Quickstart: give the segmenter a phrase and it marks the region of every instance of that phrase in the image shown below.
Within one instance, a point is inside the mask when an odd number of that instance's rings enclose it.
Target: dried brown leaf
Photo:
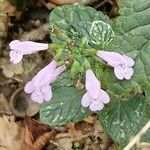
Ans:
[[[94,116],[90,116],[86,118],[85,117],[84,121],[90,124],[94,124],[96,121],[96,117]]]
[[[34,40],[32,41],[42,40],[49,32],[48,24],[44,24],[38,28],[32,30],[28,32],[23,32],[25,33],[21,34],[20,39],[23,40]]]
[[[2,92],[0,95],[0,114],[12,114],[11,110],[10,109],[9,105],[4,94]]]
[[[22,144],[23,144],[24,136],[24,131],[25,133],[24,127],[21,126],[14,122],[11,122],[7,119],[9,118],[4,117],[0,117],[0,150],[21,150]]]
[[[2,14],[8,14],[6,15],[13,16],[20,17],[21,13],[21,12],[18,11],[17,8],[11,5],[9,0],[0,0],[0,12],[4,13]]]
[[[43,147],[55,136],[57,132],[55,130],[51,130],[51,128],[46,125],[40,123],[28,117],[26,117],[24,122],[26,131],[25,134],[25,138],[24,142],[23,149],[28,150],[42,150]]]
[[[32,147],[33,149],[34,150],[42,150],[43,147],[55,136],[57,132],[54,130],[52,130],[52,131],[44,133],[44,134],[39,137],[38,138],[34,143]]]
[[[81,136],[82,136],[82,135],[81,131],[77,130],[74,123],[70,123],[66,126],[68,127],[68,131],[71,137],[73,138],[77,138]]]
[[[37,121],[32,119],[29,117],[25,117],[24,123],[28,128],[28,129],[32,134],[34,141],[41,135],[45,133],[46,132],[52,131],[51,130],[51,129],[48,125],[42,124]]]
[[[3,74],[7,77],[10,78],[14,76],[14,74],[22,74],[24,70],[22,66],[22,63],[15,64],[11,63],[12,64],[8,64],[1,66],[3,70]]]

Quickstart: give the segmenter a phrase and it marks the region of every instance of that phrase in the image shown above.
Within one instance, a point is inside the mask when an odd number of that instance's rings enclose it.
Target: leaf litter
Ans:
[[[0,45],[0,107],[0,115],[1,113],[0,122],[0,149],[3,150],[46,150],[69,150],[73,149],[96,150],[117,150],[117,147],[103,130],[100,125],[95,115],[84,119],[84,121],[77,123],[70,123],[66,125],[58,127],[57,126],[51,127],[42,124],[38,121],[39,117],[38,114],[31,118],[29,117],[25,117],[21,118],[14,115],[10,107],[11,96],[16,92],[18,88],[22,88],[25,82],[30,80],[32,75],[39,71],[40,68],[46,64],[49,58],[49,54],[45,52],[41,52],[41,53],[34,56],[30,56],[20,63],[16,65],[12,64],[8,61],[8,49],[7,45],[12,39],[27,40],[31,40],[45,42],[50,42],[49,35],[49,31],[48,27],[46,23],[47,18],[44,16],[48,16],[50,10],[59,5],[71,3],[72,4],[77,3],[88,4],[98,9],[102,9],[107,6],[105,4],[107,3],[115,5],[112,0],[104,2],[100,5],[101,1],[95,0],[90,1],[88,0],[74,0],[70,1],[66,0],[48,1],[45,0],[31,1],[24,0],[22,4],[15,0],[4,0],[0,2]],[[42,16],[40,11],[36,10],[32,12],[30,10],[36,7],[43,11],[44,9],[44,15]],[[83,88],[83,86],[80,82],[76,84],[79,88]],[[111,11],[107,11],[107,13],[112,13]],[[26,6],[26,9],[23,7]],[[41,66],[38,64],[42,64]]]

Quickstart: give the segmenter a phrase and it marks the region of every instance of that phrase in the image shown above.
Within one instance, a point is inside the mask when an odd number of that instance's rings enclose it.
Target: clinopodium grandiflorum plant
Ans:
[[[118,17],[112,22],[107,16],[91,7],[82,5],[63,5],[52,10],[49,17],[49,28],[51,43],[41,43],[30,41],[23,41],[15,40],[10,42],[10,61],[15,64],[19,63],[23,59],[24,55],[34,55],[34,53],[45,50],[50,51],[53,57],[49,59],[49,64],[39,71],[31,80],[27,82],[24,88],[24,92],[30,94],[33,101],[41,104],[40,115],[40,121],[51,126],[58,125],[56,126],[63,125],[69,122],[77,122],[82,120],[92,114],[97,113],[98,118],[104,129],[112,138],[115,141],[122,146],[128,143],[130,137],[138,132],[141,127],[149,120],[150,116],[150,38],[150,2],[146,0],[143,2],[140,0],[121,0],[121,5],[120,16]],[[150,137],[150,133],[148,133],[143,137],[146,141]]]

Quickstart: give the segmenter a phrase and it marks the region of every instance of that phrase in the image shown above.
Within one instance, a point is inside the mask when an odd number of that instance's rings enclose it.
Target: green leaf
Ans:
[[[94,9],[93,8],[81,5],[63,5],[65,6],[58,7],[53,10],[50,15],[49,24],[50,28],[52,28],[54,32],[53,33],[55,34],[51,34],[52,41],[55,42],[61,41],[69,39],[76,40],[78,46],[78,42],[82,40],[80,39],[84,37],[80,35],[82,34],[78,31],[77,25],[80,21],[80,23],[87,21],[88,22],[98,21],[102,21],[108,24],[110,24],[110,22],[109,18],[102,13],[97,11]],[[88,32],[90,32],[89,30]]]
[[[147,90],[146,88],[145,94],[147,98],[147,102],[145,110],[145,114],[143,120],[139,129],[140,131],[142,127],[143,129],[143,125],[144,127],[145,125],[150,119],[150,108],[149,110],[150,106],[150,86]],[[149,142],[150,140],[150,129],[142,136],[141,141],[145,142]]]
[[[149,67],[150,61],[150,21],[149,17],[150,11],[150,1],[144,0],[133,0],[135,1],[127,0],[121,0],[122,6],[122,8],[120,12],[120,16],[115,22],[113,26],[113,30],[114,30],[116,36],[110,44],[108,48],[110,50],[117,51],[122,53],[126,53],[127,55],[131,57],[135,60],[134,75],[133,80],[140,84],[140,85],[145,86],[145,84],[150,83],[150,71]]]
[[[70,74],[67,72],[65,72],[60,75],[62,76],[58,76],[60,77],[54,82],[53,87],[54,89],[66,86],[67,87],[75,85],[75,81],[70,78]]]
[[[52,100],[43,104],[42,107],[40,111],[40,118],[41,122],[45,123],[49,125],[61,125],[65,124],[69,122],[75,122],[83,120],[86,117],[91,113],[88,110],[88,109],[82,107],[81,104],[81,99],[83,95],[84,91],[80,91],[78,90],[74,87],[60,87],[62,88],[58,88],[53,91],[53,96]]]
[[[102,123],[104,128],[113,139],[117,142],[123,146],[128,142],[130,137],[136,134],[142,127],[141,123],[146,122],[149,117],[145,118],[145,113],[147,112],[148,100],[148,95],[143,96],[142,93],[145,94],[146,86],[150,85],[150,71],[149,67],[150,61],[150,21],[149,17],[150,11],[150,2],[146,0],[133,0],[135,1],[127,0],[120,0],[122,7],[120,11],[120,16],[114,21],[113,25],[113,29],[115,36],[113,39],[105,49],[111,51],[119,52],[119,53],[127,55],[135,60],[135,64],[133,68],[134,70],[134,75],[131,80],[127,81],[118,81],[114,75],[113,69],[111,70],[107,66],[101,65],[100,69],[95,70],[100,77],[98,78],[101,79],[103,88],[108,90],[110,94],[111,98],[111,102],[105,110],[101,113],[99,113],[99,118]],[[137,111],[139,114],[137,118]],[[148,92],[150,93],[150,89]]]
[[[86,43],[90,46],[85,46],[87,47],[98,48],[96,49],[101,48],[103,48],[101,49],[105,48],[112,39],[114,36],[114,32],[112,30],[111,26],[108,24],[100,20],[98,20],[91,22],[87,21],[83,21],[76,24],[78,25],[76,26],[78,33],[79,31],[79,36],[82,37],[86,40]]]
[[[145,102],[144,104],[145,98],[143,95],[139,94],[138,94],[132,98],[127,101],[120,101],[120,100],[114,93],[110,93],[114,100],[115,99],[111,104],[110,106],[106,107],[103,111],[98,113],[99,119],[102,125],[106,131],[115,141],[123,146],[128,143],[129,139],[133,134],[137,132],[137,128],[138,128],[141,122],[144,115],[144,108]]]

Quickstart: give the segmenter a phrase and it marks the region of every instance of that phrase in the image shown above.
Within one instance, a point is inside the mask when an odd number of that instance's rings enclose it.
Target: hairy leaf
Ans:
[[[85,31],[80,28],[81,29],[79,32],[79,28],[78,24],[79,22],[81,23],[86,21],[87,22],[101,21],[107,23],[105,24],[110,24],[110,22],[109,18],[102,13],[97,11],[94,9],[90,7],[86,7],[82,5],[71,5],[73,6],[67,5],[63,5],[65,6],[58,7],[52,11],[52,12],[50,15],[49,27],[53,29],[53,34],[51,34],[52,41],[55,42],[59,40],[60,41],[71,39],[71,40],[75,40],[77,46],[83,37]],[[86,34],[90,34],[90,31],[94,29],[92,25],[92,29],[87,31],[88,33]],[[102,32],[101,30],[100,32]]]
[[[150,58],[150,21],[149,17],[150,11],[150,1],[142,0],[137,0],[133,1],[127,0],[121,0],[123,8],[122,8],[120,12],[121,16],[115,21],[114,26],[115,35],[117,35],[113,40],[109,46],[109,48],[112,52],[112,50],[125,53],[129,56],[133,58],[135,61],[135,65],[134,69],[135,71],[134,75],[133,80],[140,84],[144,86],[145,84],[150,83],[150,71],[149,67],[150,61],[149,56]]]
[[[51,125],[62,125],[72,121],[75,122],[82,120],[90,114],[90,112],[86,109],[81,106],[81,102],[80,102],[83,95],[83,91],[80,91],[78,90],[74,87],[60,87],[62,88],[58,88],[53,91],[53,96],[52,100],[43,104],[42,107],[40,111],[40,118],[42,122]]]
[[[144,115],[144,107],[145,103],[144,102],[145,98],[144,96],[139,94],[127,101],[120,101],[112,92],[111,95],[115,97],[115,102],[114,100],[112,105],[106,108],[101,112],[98,113],[100,121],[108,134],[110,134],[113,139],[117,142],[123,146],[123,145],[127,144],[129,138],[135,133],[141,122],[142,118]]]
[[[145,87],[150,86],[150,71],[149,67],[150,61],[149,56],[150,58],[150,21],[149,17],[150,11],[150,2],[145,0],[133,0],[135,1],[127,0],[120,0],[122,8],[121,7],[120,15],[115,21],[113,25],[113,29],[115,36],[108,46],[106,50],[113,51],[125,54],[131,57],[135,60],[135,64],[133,68],[134,70],[134,75],[131,80],[127,81],[118,81],[114,75],[113,70],[112,71],[104,66],[102,70],[98,70],[101,74],[100,79],[102,79],[102,84],[109,92],[114,94],[116,96],[112,96],[110,93],[112,103],[115,101],[119,101],[112,107],[110,106],[114,104],[110,104],[100,115],[100,121],[103,125],[106,130],[111,136],[114,140],[123,146],[124,144],[128,142],[130,137],[138,132],[141,127],[141,123],[145,120],[145,106],[147,106],[148,97],[147,95],[143,96],[142,93],[145,93]]]

